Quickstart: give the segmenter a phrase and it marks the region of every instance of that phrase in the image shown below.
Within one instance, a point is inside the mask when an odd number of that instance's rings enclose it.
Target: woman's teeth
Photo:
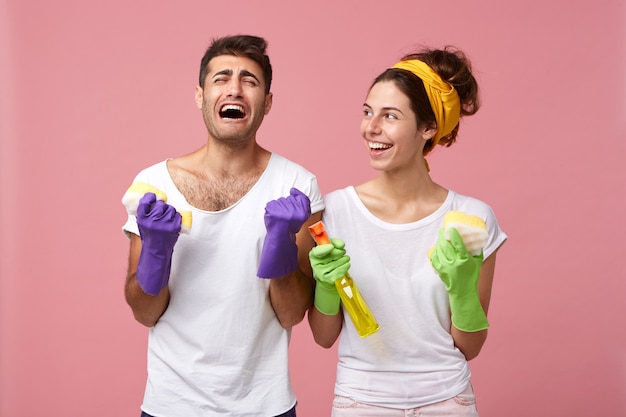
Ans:
[[[368,143],[370,149],[377,150],[388,149],[392,147],[393,146],[389,144],[377,143],[370,142],[369,145]]]

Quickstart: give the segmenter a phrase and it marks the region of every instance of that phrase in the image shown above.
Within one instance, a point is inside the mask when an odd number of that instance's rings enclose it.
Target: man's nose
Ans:
[[[241,97],[243,89],[242,88],[242,84],[240,80],[235,78],[232,78],[228,86],[228,96],[235,97]]]

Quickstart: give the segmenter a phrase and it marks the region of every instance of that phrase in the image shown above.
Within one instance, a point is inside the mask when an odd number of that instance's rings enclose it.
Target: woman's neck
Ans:
[[[443,204],[448,194],[448,190],[433,182],[428,174],[416,172],[411,175],[388,172],[383,172],[380,176],[356,187],[357,194],[363,203],[372,214],[384,221],[398,224],[415,222],[433,213]]]

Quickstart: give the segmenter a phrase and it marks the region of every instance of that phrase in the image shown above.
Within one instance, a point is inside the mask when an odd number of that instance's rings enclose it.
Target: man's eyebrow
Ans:
[[[217,76],[224,75],[232,76],[233,72],[231,69],[225,69],[215,73],[213,76],[213,78]]]
[[[240,74],[241,77],[246,77],[248,76],[253,78],[258,82],[260,83],[260,81],[257,76],[249,71],[245,70],[242,70]]]
[[[242,70],[240,74],[240,78],[247,77],[251,77],[255,79],[256,81],[260,83],[260,81],[257,76],[253,73],[247,70]],[[220,71],[219,71],[214,74],[213,77],[224,75],[231,76],[233,75],[233,70],[229,69],[225,69]]]

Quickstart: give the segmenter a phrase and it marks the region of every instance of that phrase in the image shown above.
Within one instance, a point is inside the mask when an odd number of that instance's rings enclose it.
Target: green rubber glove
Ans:
[[[467,250],[460,235],[456,229],[450,228],[450,241],[445,240],[443,228],[439,232],[438,239],[434,248],[429,254],[430,262],[444,283],[449,294],[452,322],[457,329],[467,332],[474,332],[486,329],[490,326],[481,304],[478,289],[478,284],[483,258],[483,254],[471,256]]]
[[[340,302],[340,297],[335,285],[335,281],[343,277],[348,271],[350,267],[350,258],[346,255],[345,244],[342,240],[335,238],[331,238],[331,243],[316,246],[310,251],[309,256],[316,284],[314,299],[314,305],[320,312],[326,315],[334,315],[339,312]]]

